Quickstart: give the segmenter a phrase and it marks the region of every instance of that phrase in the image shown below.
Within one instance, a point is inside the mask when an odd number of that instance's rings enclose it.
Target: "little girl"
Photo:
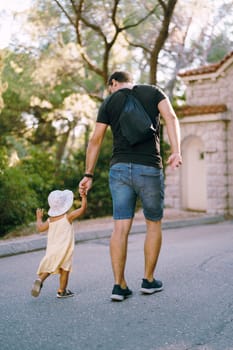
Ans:
[[[60,298],[70,297],[74,295],[70,290],[66,289],[67,287],[69,276],[72,266],[72,260],[74,248],[74,232],[72,222],[86,211],[87,205],[87,200],[86,195],[82,195],[81,207],[71,212],[67,213],[72,206],[73,202],[73,192],[69,190],[59,191],[61,190],[55,190],[50,193],[48,197],[48,201],[50,208],[48,212],[49,218],[44,222],[42,221],[43,213],[43,209],[36,209],[37,229],[40,233],[48,230],[48,235],[46,253],[41,262],[37,271],[38,278],[34,282],[31,292],[32,296],[37,297],[40,293],[44,281],[51,274],[60,274],[60,286],[57,292],[57,297]]]

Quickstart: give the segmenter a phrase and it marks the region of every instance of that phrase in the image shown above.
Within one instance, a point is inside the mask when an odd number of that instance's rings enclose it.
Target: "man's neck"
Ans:
[[[134,85],[131,83],[127,82],[123,82],[119,84],[119,89],[128,88],[128,89],[132,89]]]

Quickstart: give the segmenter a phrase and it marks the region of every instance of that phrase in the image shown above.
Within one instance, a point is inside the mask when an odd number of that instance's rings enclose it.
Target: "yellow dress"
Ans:
[[[49,225],[47,243],[46,253],[44,257],[41,261],[38,268],[37,272],[38,276],[41,273],[47,272],[51,274],[58,274],[60,268],[66,271],[71,271],[72,267],[72,262],[74,247],[74,231],[73,226],[68,220],[66,215],[59,220],[52,222],[49,221]]]

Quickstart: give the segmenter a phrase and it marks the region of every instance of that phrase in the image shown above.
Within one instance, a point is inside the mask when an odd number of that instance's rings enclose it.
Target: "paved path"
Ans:
[[[144,234],[134,234],[129,236],[128,256],[126,270],[126,278],[134,294],[131,298],[121,303],[111,302],[110,297],[113,281],[109,253],[109,238],[102,238],[81,243],[75,246],[74,268],[70,278],[69,288],[76,293],[73,298],[61,301],[55,297],[59,278],[55,275],[46,281],[39,298],[31,298],[30,289],[38,265],[45,251],[39,251],[2,258],[0,272],[1,287],[0,310],[0,350],[143,350],[233,350],[233,301],[232,297],[233,275],[233,220],[210,225],[194,225],[177,228],[164,229],[163,243],[156,276],[164,281],[164,291],[150,296],[143,296],[139,292],[143,270],[143,248]]]
[[[112,231],[113,225],[112,217],[103,217],[105,218],[100,218],[88,220],[82,220],[74,222],[75,238],[76,243],[96,239],[110,237]],[[205,224],[220,222],[224,221],[224,216],[209,216],[204,213],[181,211],[167,208],[164,213],[163,226],[164,229]],[[39,234],[35,233],[35,234],[28,236],[0,241],[0,258],[17,254],[25,253],[42,249],[46,247],[47,238],[46,234]],[[145,232],[145,225],[143,213],[140,209],[135,216],[133,225],[131,231],[132,234]]]

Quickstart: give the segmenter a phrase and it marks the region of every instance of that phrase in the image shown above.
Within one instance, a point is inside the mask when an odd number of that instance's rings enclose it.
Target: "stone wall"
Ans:
[[[217,105],[223,104],[227,106],[227,111],[223,113],[218,113],[201,115],[189,116],[180,119],[181,129],[182,144],[184,144],[184,140],[192,135],[199,137],[203,141],[205,149],[205,158],[207,182],[207,212],[210,214],[228,214],[233,215],[233,98],[232,94],[233,90],[233,61],[224,67],[220,67],[216,73],[196,76],[189,75],[186,79],[186,104],[192,106]],[[165,205],[169,207],[182,208],[181,192],[182,192],[182,168],[177,171],[173,171],[167,167],[166,172],[166,179],[165,186],[166,194]],[[167,141],[166,129],[164,127],[165,133],[164,137]]]
[[[223,176],[228,176],[228,213],[233,215],[233,63],[228,69],[223,72],[220,76],[213,80],[209,79],[204,80],[200,81],[195,81],[191,82],[187,85],[186,96],[187,100],[187,104],[194,105],[226,104],[228,110],[227,112],[228,118],[232,121],[227,124],[227,129],[225,141],[227,146],[227,157],[226,162],[227,164],[226,175]]]
[[[220,104],[225,103],[232,111],[233,103],[231,96],[231,94],[233,87],[233,65],[224,72],[223,76],[221,75],[215,79],[206,79],[200,80],[190,81],[186,89],[186,103],[193,105],[203,105]]]
[[[204,147],[207,183],[207,213],[212,214],[226,214],[228,203],[228,176],[227,149],[226,138],[228,121],[226,113],[220,113],[216,114],[202,116],[187,117],[180,120],[182,141],[182,149],[186,139],[191,136],[194,135],[202,140]],[[182,183],[182,167],[178,170],[171,170],[168,166],[166,170],[165,205],[168,207],[180,208],[184,209],[181,201]],[[168,142],[166,127],[165,128],[165,140]]]

